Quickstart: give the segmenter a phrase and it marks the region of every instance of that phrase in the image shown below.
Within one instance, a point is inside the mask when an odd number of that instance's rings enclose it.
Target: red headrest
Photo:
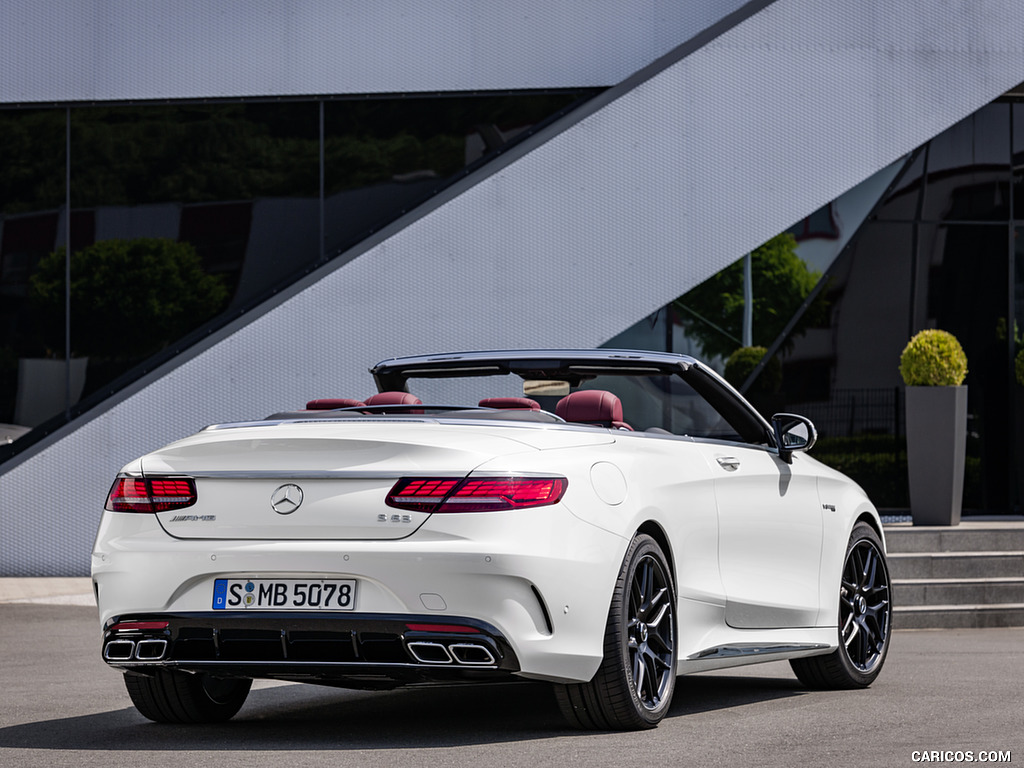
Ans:
[[[532,410],[540,410],[540,404],[536,401],[532,399],[523,397],[496,397],[480,400],[479,405],[481,407],[499,409]]]
[[[307,410],[331,410],[339,408],[359,407],[365,405],[363,401],[347,398],[322,398],[307,402],[306,407]]]
[[[422,404],[422,400],[408,392],[390,391],[375,394],[365,400],[365,405],[371,406],[392,405],[407,405]]]
[[[569,422],[596,424],[619,427],[630,429],[622,421],[623,414],[621,402],[617,396],[610,392],[599,390],[581,390],[572,393],[560,400],[556,405],[556,415]]]

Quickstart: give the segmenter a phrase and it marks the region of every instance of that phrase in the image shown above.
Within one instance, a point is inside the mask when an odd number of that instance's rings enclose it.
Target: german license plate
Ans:
[[[310,580],[292,579],[216,579],[213,596],[213,610],[257,609],[268,610],[319,610],[342,611],[355,610],[356,581],[341,579]]]

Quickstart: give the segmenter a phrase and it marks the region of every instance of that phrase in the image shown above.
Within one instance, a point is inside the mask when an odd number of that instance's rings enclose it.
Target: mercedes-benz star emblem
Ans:
[[[303,500],[303,490],[298,486],[290,483],[282,485],[275,490],[271,497],[271,505],[275,512],[284,515],[290,514],[296,510],[301,504]]]

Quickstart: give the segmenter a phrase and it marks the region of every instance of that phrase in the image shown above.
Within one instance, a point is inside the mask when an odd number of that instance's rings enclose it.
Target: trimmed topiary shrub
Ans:
[[[729,356],[724,369],[724,378],[736,388],[740,388],[749,375],[768,351],[764,346],[739,347]],[[782,378],[781,364],[777,357],[772,357],[767,363],[751,387],[751,392],[769,394],[777,392],[781,386]]]
[[[946,331],[935,329],[919,331],[910,341],[902,352],[900,360],[900,372],[906,386],[958,386],[962,384],[967,373],[967,358],[960,344],[954,336]]]

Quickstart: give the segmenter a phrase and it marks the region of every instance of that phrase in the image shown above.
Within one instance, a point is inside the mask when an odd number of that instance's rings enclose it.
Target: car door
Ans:
[[[690,401],[691,435],[700,447],[714,477],[719,533],[719,563],[726,599],[726,623],[737,628],[771,628],[815,626],[819,607],[819,578],[823,532],[823,520],[813,462],[796,451],[783,460],[776,449],[771,428],[741,396],[714,373],[698,364],[691,367],[684,377],[700,400],[699,406]]]
[[[808,471],[806,457],[794,454],[792,464],[785,463],[776,453],[761,446],[706,442],[700,447],[713,471],[719,523],[719,563],[726,599],[726,622],[736,628],[770,628],[815,626],[819,607],[819,579],[822,539],[822,511],[818,499],[816,477]]]

